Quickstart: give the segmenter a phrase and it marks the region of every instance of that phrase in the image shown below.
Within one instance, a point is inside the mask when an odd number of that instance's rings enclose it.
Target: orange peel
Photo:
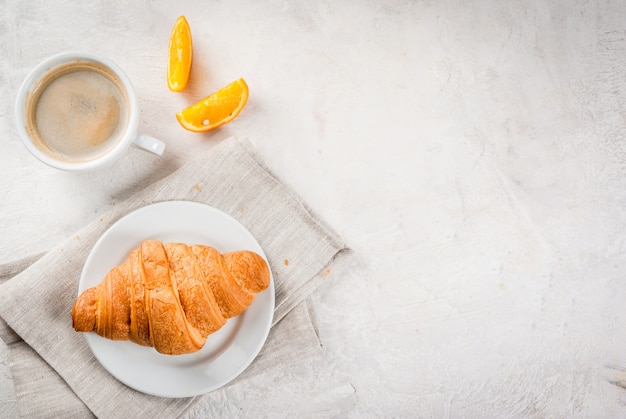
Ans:
[[[176,114],[177,119],[184,129],[195,132],[204,132],[214,129],[231,121],[237,117],[247,102],[249,93],[247,84],[243,78],[239,78],[233,82],[181,111]]]
[[[167,71],[167,78],[168,88],[174,92],[179,92],[185,89],[188,84],[192,61],[193,52],[191,30],[185,16],[180,16],[176,21],[171,33],[169,47],[169,55]]]

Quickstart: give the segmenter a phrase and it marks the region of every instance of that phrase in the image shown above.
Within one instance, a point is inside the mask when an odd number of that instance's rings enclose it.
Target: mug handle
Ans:
[[[136,137],[133,143],[136,146],[157,155],[161,156],[164,151],[166,146],[164,142],[148,135],[141,134]]]

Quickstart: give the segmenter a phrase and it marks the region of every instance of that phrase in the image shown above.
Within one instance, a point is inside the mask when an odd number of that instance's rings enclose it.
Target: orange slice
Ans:
[[[246,104],[248,97],[248,87],[244,79],[241,78],[233,82],[176,114],[176,118],[185,129],[196,132],[202,132],[211,130],[229,122],[237,116]]]
[[[192,42],[191,31],[185,16],[180,16],[177,20],[171,34],[169,46],[169,57],[167,71],[167,78],[168,86],[171,91],[178,92],[184,90],[188,83],[192,60]]]

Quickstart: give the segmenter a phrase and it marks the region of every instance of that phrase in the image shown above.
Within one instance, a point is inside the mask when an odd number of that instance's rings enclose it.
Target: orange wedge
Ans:
[[[248,87],[244,79],[241,78],[233,82],[176,114],[176,118],[185,129],[196,132],[203,132],[211,130],[227,123],[236,118],[246,104],[248,97]]]
[[[188,83],[192,60],[192,42],[191,31],[185,16],[180,16],[177,20],[171,34],[169,46],[169,57],[167,71],[167,80],[169,89],[174,92],[179,92],[185,89]]]

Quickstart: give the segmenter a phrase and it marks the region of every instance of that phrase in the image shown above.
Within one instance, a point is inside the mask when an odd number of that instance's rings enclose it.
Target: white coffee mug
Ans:
[[[67,52],[50,57],[39,64],[27,75],[18,91],[15,106],[17,129],[26,148],[37,158],[48,165],[62,170],[79,171],[100,168],[120,158],[132,144],[157,155],[164,153],[165,145],[161,140],[138,133],[140,112],[135,91],[129,79],[122,69],[109,59],[91,53]]]

